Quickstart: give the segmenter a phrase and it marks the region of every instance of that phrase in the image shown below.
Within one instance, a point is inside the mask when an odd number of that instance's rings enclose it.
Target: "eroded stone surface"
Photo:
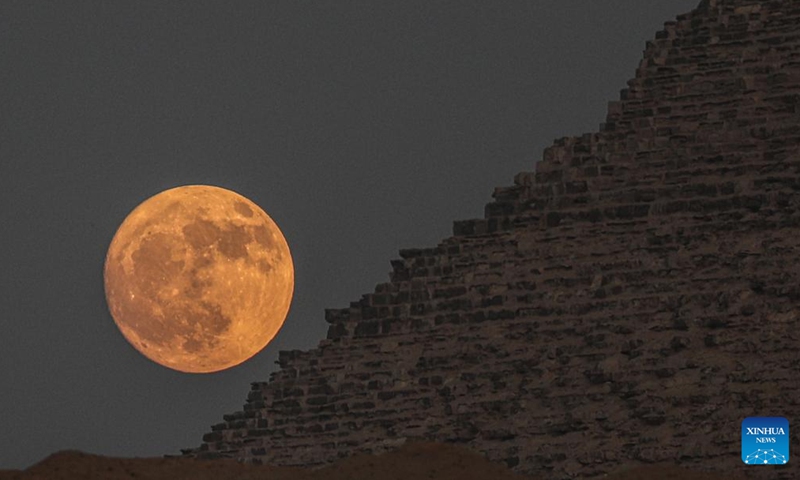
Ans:
[[[677,462],[697,470],[738,471],[753,479],[798,479],[797,461],[782,468],[745,468],[740,461],[739,429],[743,418],[756,415],[800,418],[800,335],[797,331],[800,292],[800,1],[706,0],[694,11],[669,22],[648,42],[636,74],[610,108],[599,132],[559,139],[546,151],[535,172],[517,174],[512,187],[497,188],[481,219],[455,222],[454,235],[433,248],[403,250],[392,265],[391,279],[346,308],[326,311],[329,333],[314,350],[280,352],[280,368],[267,382],[254,383],[243,411],[228,415],[187,455],[232,457],[277,465],[321,465],[355,453],[388,451],[412,438],[465,444],[523,473],[552,478],[598,478],[621,464]],[[791,439],[793,452],[800,444],[795,428]]]

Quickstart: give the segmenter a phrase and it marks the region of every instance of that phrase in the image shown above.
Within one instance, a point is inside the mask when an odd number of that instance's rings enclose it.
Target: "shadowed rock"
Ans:
[[[501,465],[493,464],[477,453],[461,447],[424,443],[411,443],[393,452],[380,455],[358,455],[317,470],[240,464],[232,460],[200,460],[181,458],[155,459],[128,459],[110,458],[77,452],[58,452],[23,472],[0,472],[0,480],[128,480],[132,478],[144,478],[150,480],[213,480],[222,479],[255,480],[503,480],[537,480],[516,474]],[[736,480],[736,477],[695,473],[673,467],[652,466],[609,476],[607,480]]]

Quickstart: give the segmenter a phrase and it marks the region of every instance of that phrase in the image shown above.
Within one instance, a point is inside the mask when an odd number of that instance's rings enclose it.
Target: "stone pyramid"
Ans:
[[[519,472],[549,478],[597,478],[621,466],[657,462],[677,463],[699,470],[743,472],[753,479],[800,479],[800,460],[777,467],[748,467],[741,462],[740,427],[745,416],[775,416],[800,419],[800,54],[800,1],[705,0],[693,11],[666,23],[647,46],[635,77],[610,106],[599,132],[560,139],[546,150],[534,173],[518,173],[513,186],[496,189],[482,219],[455,222],[452,236],[433,248],[401,250],[388,281],[346,308],[326,311],[328,335],[312,351],[280,351],[280,369],[266,382],[253,384],[243,411],[230,414],[185,455],[204,457],[234,457],[250,463],[317,466],[360,452],[380,453],[417,439],[466,445]],[[791,434],[791,449],[800,447],[796,428]]]

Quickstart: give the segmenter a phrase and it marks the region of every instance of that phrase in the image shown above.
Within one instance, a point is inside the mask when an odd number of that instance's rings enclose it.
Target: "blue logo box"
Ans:
[[[789,460],[789,423],[787,419],[782,417],[749,417],[742,421],[741,443],[742,447],[741,456],[744,463],[748,465],[779,465],[786,464]]]

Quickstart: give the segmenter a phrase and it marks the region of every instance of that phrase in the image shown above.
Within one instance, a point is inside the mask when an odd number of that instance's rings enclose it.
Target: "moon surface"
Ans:
[[[263,349],[275,336],[285,321],[294,291],[294,267],[287,242],[275,222],[255,203],[232,191],[213,186],[191,185],[166,190],[146,200],[133,210],[120,226],[109,247],[104,268],[105,293],[112,317],[127,341],[146,357],[166,367],[183,372],[205,373],[223,370],[242,363]]]

